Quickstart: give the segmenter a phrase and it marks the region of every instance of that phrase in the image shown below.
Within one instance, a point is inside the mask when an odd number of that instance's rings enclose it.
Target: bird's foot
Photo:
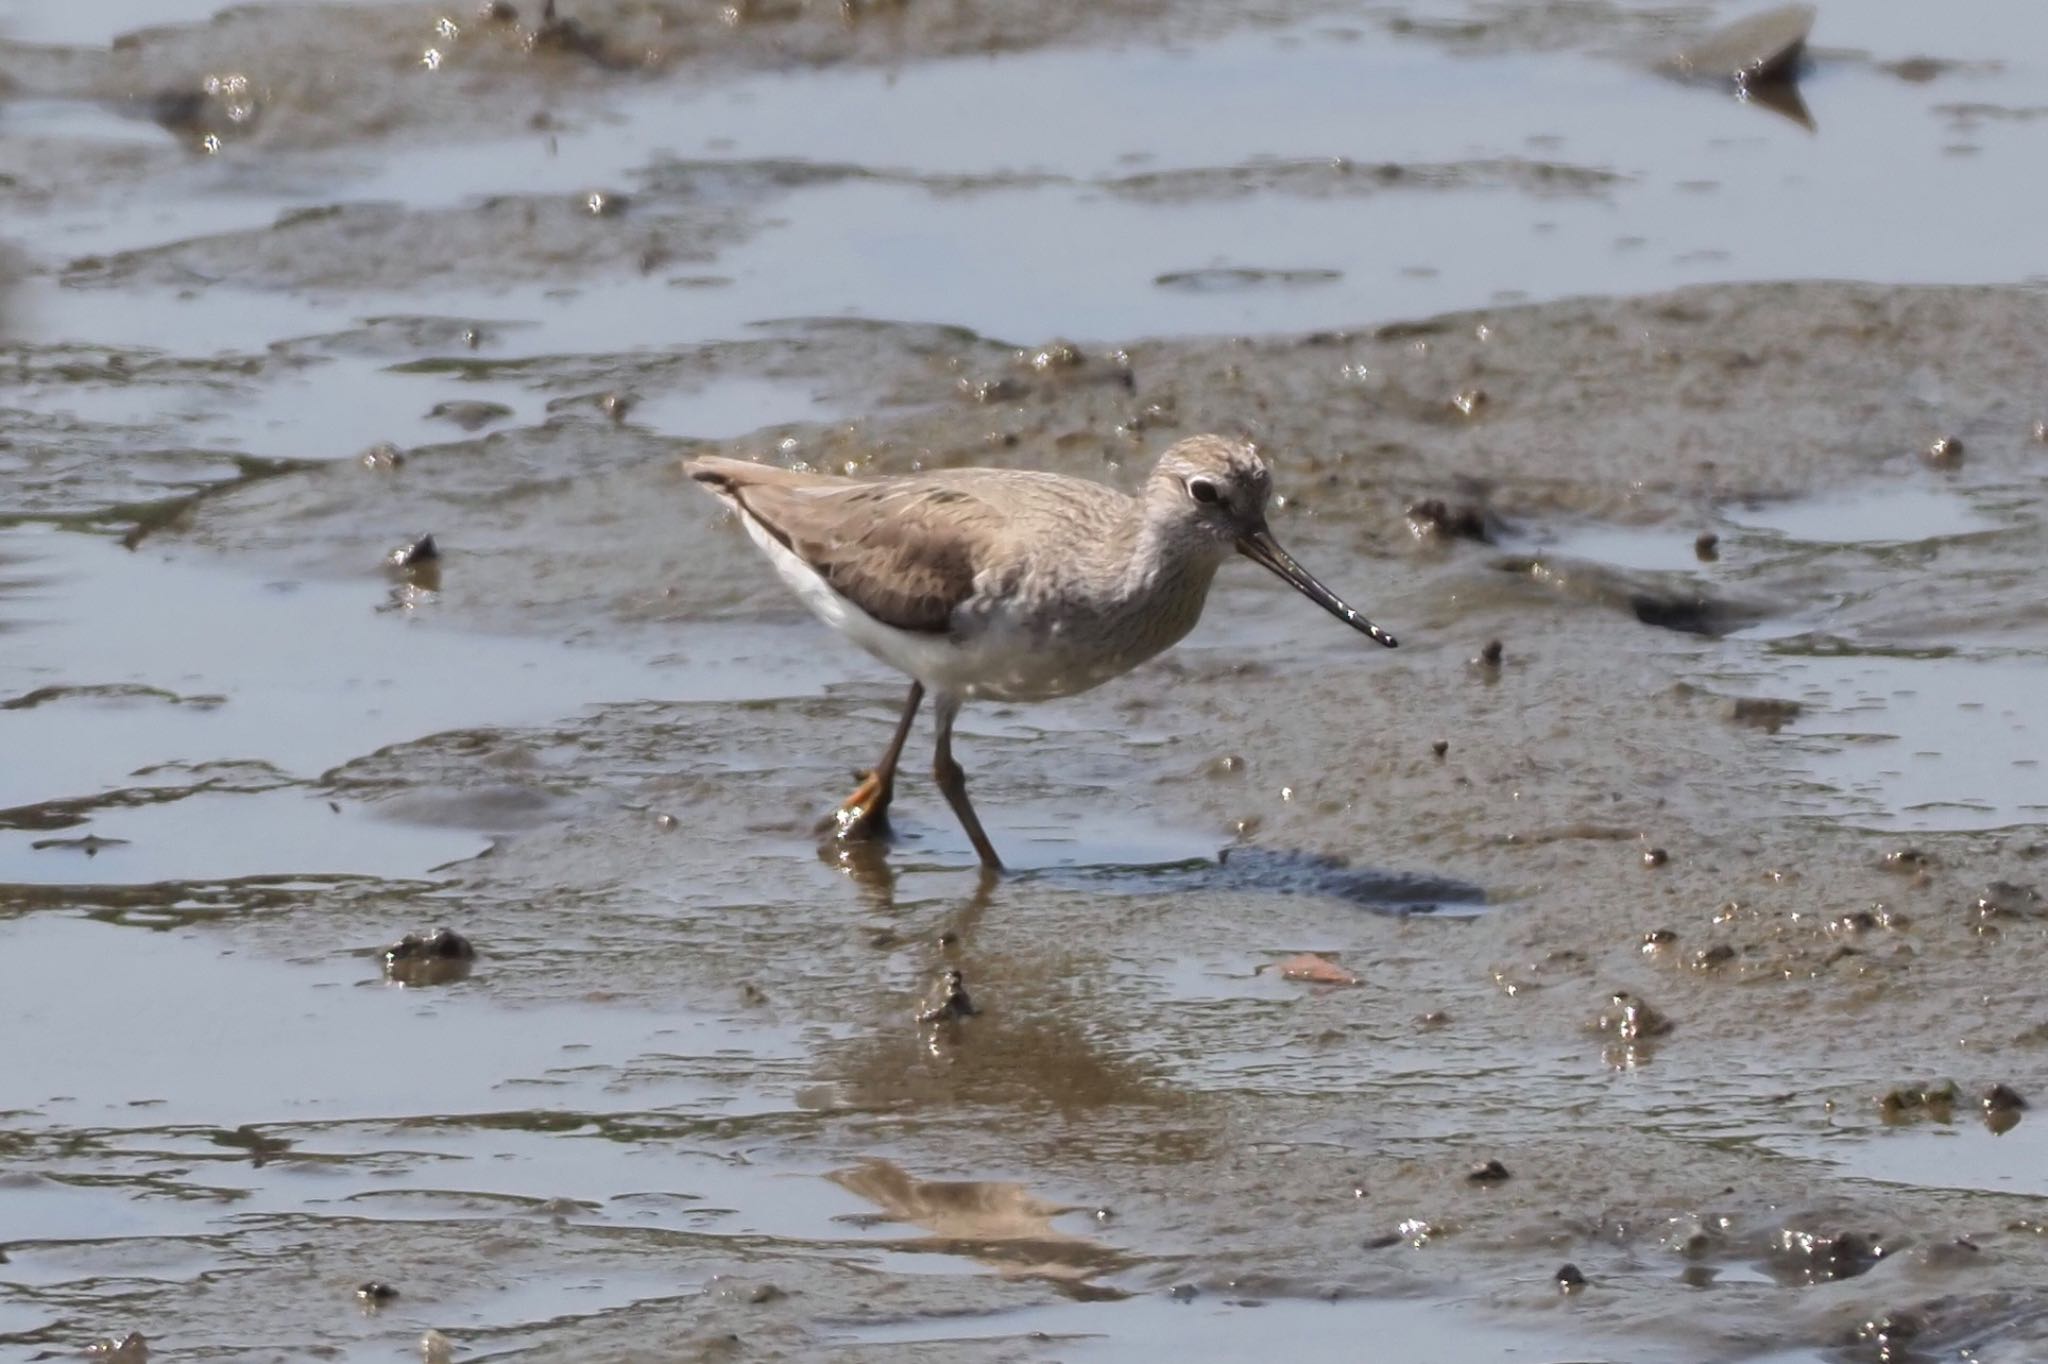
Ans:
[[[820,832],[831,832],[838,840],[846,842],[866,841],[883,837],[889,833],[888,809],[893,796],[893,783],[883,780],[875,771],[862,772],[859,787],[820,825]]]

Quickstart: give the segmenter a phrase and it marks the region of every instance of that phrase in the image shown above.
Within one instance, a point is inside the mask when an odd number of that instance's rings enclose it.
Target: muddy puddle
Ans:
[[[1674,80],[1660,62],[1748,7],[1142,3],[674,5],[562,0],[555,23],[449,5],[0,4],[0,1026],[0,1358],[62,1358],[139,1331],[155,1359],[397,1359],[438,1330],[460,1359],[983,1360],[1412,1356],[1458,1361],[2024,1361],[2048,1349],[2039,1114],[2048,1086],[2048,776],[2048,447],[2042,259],[2043,19],[2032,4],[1823,6],[1791,97]],[[1276,461],[1279,537],[1404,642],[1371,655],[1273,582],[1227,571],[1195,636],[1133,677],[1052,707],[970,706],[959,749],[1013,876],[989,882],[935,792],[908,781],[886,849],[821,848],[812,827],[887,737],[901,683],[815,626],[676,466],[703,451],[859,470],[1002,462],[1130,482],[1175,436],[1214,428],[1255,436]],[[429,971],[387,970],[387,947],[446,926],[476,948]],[[921,1021],[955,970],[978,1012]]]

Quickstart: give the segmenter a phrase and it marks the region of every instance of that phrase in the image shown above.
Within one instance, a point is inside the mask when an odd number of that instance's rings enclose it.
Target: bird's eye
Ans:
[[[1203,478],[1190,479],[1187,485],[1188,494],[1197,502],[1204,504],[1213,504],[1221,501],[1221,493],[1214,482]]]

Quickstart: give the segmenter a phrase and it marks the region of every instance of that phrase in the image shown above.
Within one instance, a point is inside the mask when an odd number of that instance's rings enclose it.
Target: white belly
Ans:
[[[1117,659],[1115,651],[1077,650],[996,619],[966,637],[902,630],[879,622],[832,589],[817,572],[742,511],[740,521],[785,582],[820,619],[877,658],[921,682],[936,694],[1024,702],[1051,699],[1089,690],[1128,670],[1132,662]]]

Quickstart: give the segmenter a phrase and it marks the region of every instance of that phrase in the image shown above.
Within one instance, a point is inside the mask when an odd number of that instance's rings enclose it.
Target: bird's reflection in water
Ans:
[[[1136,1263],[1129,1254],[1052,1225],[1054,1218],[1077,1210],[1043,1200],[1016,1182],[984,1180],[920,1180],[889,1160],[870,1158],[828,1176],[833,1182],[878,1207],[880,1222],[907,1224],[928,1234],[889,1242],[893,1250],[967,1256],[1010,1276],[1046,1280],[1072,1296],[1096,1301],[1130,1296],[1124,1291],[1089,1282],[1097,1277],[1121,1272]]]
[[[999,1131],[1013,1118],[1015,1132],[1044,1133],[1048,1115],[1061,1118],[1060,1150],[1072,1155],[1075,1142],[1093,1143],[1104,1160],[1124,1159],[1136,1151],[1203,1143],[1200,1137],[1136,1115],[1184,1110],[1195,1099],[1131,1046],[1096,989],[1076,990],[1072,977],[1086,944],[1067,941],[1037,948],[1021,947],[1019,935],[984,932],[990,914],[1037,917],[1040,897],[1074,895],[1073,886],[981,872],[952,899],[901,895],[903,878],[874,844],[831,847],[823,856],[855,884],[864,910],[899,927],[891,945],[915,955],[916,995],[885,994],[879,1008],[861,1010],[870,1020],[831,1052],[827,1063],[838,1106],[880,1112],[916,1127],[971,1122],[980,1132]],[[958,970],[975,1008],[971,1014],[931,1017],[947,971]]]

